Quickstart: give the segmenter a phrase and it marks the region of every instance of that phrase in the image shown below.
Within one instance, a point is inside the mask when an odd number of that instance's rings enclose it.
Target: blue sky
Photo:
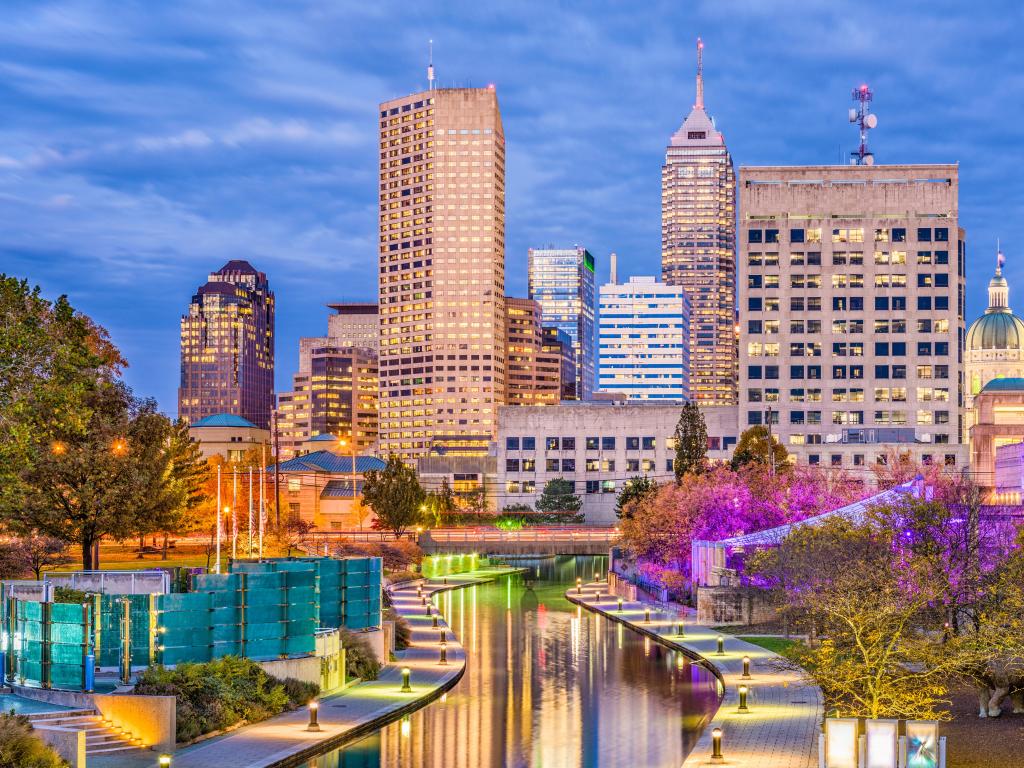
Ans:
[[[960,162],[960,215],[969,237],[969,320],[982,311],[997,238],[1001,236],[1017,306],[1024,310],[1024,55],[1019,36],[1024,6],[1015,2],[764,0],[437,2],[263,2],[231,0],[6,2],[0,41],[0,270],[29,278],[51,295],[62,293],[108,328],[132,364],[126,376],[138,393],[157,397],[163,409],[174,412],[178,371],[178,318],[206,274],[231,258],[246,258],[268,274],[278,299],[278,386],[287,389],[297,356],[297,338],[325,331],[327,301],[375,298],[376,108],[379,101],[422,88],[428,39],[433,37],[439,85],[497,85],[507,141],[507,292],[525,296],[527,247],[552,243],[588,245],[606,276],[609,251],[618,252],[620,275],[658,273],[660,258],[660,167],[665,144],[693,103],[694,39],[705,39],[706,104],[725,134],[737,165],[830,163],[855,146],[857,135],[846,119],[850,90],[864,80],[873,85],[879,122],[871,141],[879,162]]]

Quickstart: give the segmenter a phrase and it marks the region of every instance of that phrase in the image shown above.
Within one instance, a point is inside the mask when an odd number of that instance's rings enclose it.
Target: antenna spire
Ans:
[[[697,62],[696,85],[696,95],[695,108],[704,109],[703,69],[702,59],[703,43],[699,36],[697,39]]]
[[[997,238],[997,263],[996,274],[1001,276],[1001,271],[1003,266],[1005,262],[1005,257],[1001,249],[1000,239]]]
[[[434,74],[433,57],[432,53],[433,49],[433,41],[431,38],[428,42],[429,51],[428,58],[427,76],[428,84],[428,90],[433,90],[434,88],[435,75]]]

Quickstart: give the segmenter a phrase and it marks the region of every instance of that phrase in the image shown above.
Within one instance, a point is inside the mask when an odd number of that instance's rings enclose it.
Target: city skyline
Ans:
[[[298,337],[317,332],[327,302],[373,298],[375,105],[384,98],[418,90],[425,85],[426,39],[434,37],[439,83],[495,81],[509,138],[507,295],[526,295],[526,248],[537,243],[587,243],[605,271],[608,251],[618,251],[620,275],[655,273],[659,258],[658,168],[666,136],[692,104],[692,44],[700,34],[715,65],[706,74],[715,115],[726,134],[737,166],[833,162],[856,145],[856,133],[844,120],[850,88],[865,79],[874,86],[880,123],[871,144],[880,164],[961,161],[961,221],[969,232],[967,318],[982,314],[994,240],[1002,236],[1010,282],[1020,274],[1020,237],[1010,229],[1024,196],[1009,164],[985,161],[1010,142],[1006,126],[1014,124],[1021,84],[1009,78],[1021,57],[1001,27],[953,7],[939,19],[921,20],[912,9],[860,8],[872,21],[849,35],[850,9],[811,8],[796,29],[751,6],[738,15],[700,5],[693,12],[655,6],[629,16],[600,6],[590,15],[551,10],[532,23],[529,8],[497,14],[519,31],[530,24],[545,45],[500,32],[471,8],[410,18],[394,34],[404,53],[386,62],[373,16],[279,15],[267,6],[238,28],[129,14],[108,26],[100,15],[57,4],[64,12],[41,14],[22,8],[4,35],[9,52],[5,102],[13,116],[3,135],[0,187],[11,201],[0,239],[4,271],[25,276],[53,295],[63,292],[110,330],[129,358],[128,380],[140,394],[157,396],[162,411],[174,412],[176,316],[198,280],[229,258],[243,258],[268,275],[279,297],[277,389],[284,389],[295,366]],[[284,53],[266,72],[249,71],[231,53],[251,49]],[[599,63],[593,74],[561,74],[567,56]],[[197,117],[196,104],[207,104],[210,82],[226,94],[219,107]],[[151,270],[151,285],[140,286],[127,277],[133,264]],[[548,53],[574,34],[585,43],[576,53]],[[974,89],[977,58],[985,53],[987,89]],[[126,73],[141,61],[151,74],[144,89]],[[915,32],[895,42],[889,33],[913,15]],[[336,45],[341,27],[361,44]],[[245,188],[254,172],[269,192]],[[180,114],[166,104],[169,92],[180,95]],[[1004,18],[1021,14],[1007,3]],[[322,22],[323,34],[304,34]]]

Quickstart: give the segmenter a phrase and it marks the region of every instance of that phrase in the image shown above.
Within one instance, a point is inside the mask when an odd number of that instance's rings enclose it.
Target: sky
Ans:
[[[873,88],[879,124],[869,141],[879,163],[960,163],[960,221],[968,237],[968,322],[983,311],[998,237],[1006,254],[1011,296],[1024,311],[1024,49],[1019,38],[1024,5],[1014,1],[753,0],[437,2],[153,0],[5,0],[0,46],[0,272],[25,277],[51,297],[62,294],[108,329],[130,363],[125,378],[139,395],[156,397],[163,411],[176,411],[179,318],[206,275],[230,259],[246,259],[267,273],[277,299],[277,386],[287,391],[296,365],[298,337],[326,333],[327,302],[376,299],[376,123],[378,102],[424,89],[429,39],[440,87],[496,85],[507,143],[506,293],[525,297],[528,247],[583,244],[597,257],[599,281],[608,277],[608,253],[619,254],[619,276],[660,273],[660,169],[666,144],[694,102],[695,37],[705,40],[705,101],[739,166],[836,163],[857,144],[856,129],[846,121],[851,89],[865,81]]]

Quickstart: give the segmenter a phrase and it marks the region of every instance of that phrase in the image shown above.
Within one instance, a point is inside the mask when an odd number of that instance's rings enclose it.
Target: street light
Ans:
[[[127,442],[122,438],[114,439],[111,450],[114,455],[120,457],[125,455],[128,450]]]
[[[58,456],[62,456],[67,452],[67,448],[66,444],[59,440],[56,440],[51,443],[51,451],[53,455]]]

